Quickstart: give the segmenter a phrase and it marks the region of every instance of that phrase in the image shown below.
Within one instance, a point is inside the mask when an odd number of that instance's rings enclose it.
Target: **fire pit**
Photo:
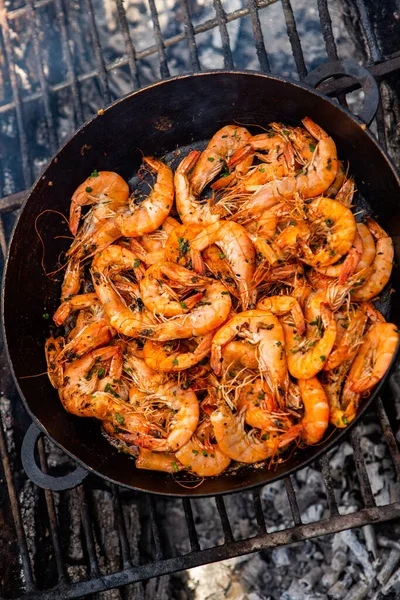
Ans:
[[[188,500],[156,498],[111,486],[92,475],[74,489],[60,491],[79,480],[69,459],[45,438],[26,465],[35,480],[54,489],[44,491],[25,476],[20,459],[22,441],[30,423],[13,386],[4,351],[1,356],[1,406],[0,450],[3,466],[0,509],[0,596],[6,598],[72,598],[102,592],[101,598],[277,598],[297,600],[313,598],[355,599],[395,597],[400,593],[398,525],[390,521],[400,516],[399,482],[400,460],[396,439],[400,377],[395,372],[383,397],[350,436],[321,460],[290,477],[257,490],[223,497]],[[380,84],[381,100],[375,123],[378,140],[399,159],[394,133],[398,116],[395,102],[400,66],[399,49],[394,47],[395,32],[384,24],[397,18],[390,1],[381,13],[367,1],[318,0],[314,6],[304,0],[194,1],[84,0],[68,3],[58,0],[0,1],[0,242],[4,257],[10,232],[24,198],[50,157],[77,126],[107,104],[133,89],[169,75],[214,68],[247,68],[302,79],[319,64],[351,56],[359,59]],[[359,102],[357,84],[347,76],[326,81],[319,89],[358,110]],[[57,476],[58,484],[45,478],[46,473]],[[184,576],[169,574],[191,568]],[[32,470],[35,459],[43,473]]]

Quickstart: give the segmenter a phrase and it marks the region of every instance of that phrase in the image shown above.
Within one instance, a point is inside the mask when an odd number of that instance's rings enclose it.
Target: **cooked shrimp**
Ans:
[[[378,224],[369,217],[366,218],[368,228],[376,239],[376,252],[374,260],[371,266],[373,270],[372,276],[368,279],[366,283],[352,292],[352,301],[367,301],[372,299],[380,293],[389,281],[393,266],[394,251],[392,239],[387,234]]]
[[[361,393],[366,392],[376,385],[385,375],[389,367],[397,349],[399,340],[399,334],[396,326],[391,323],[376,323],[372,325],[364,339],[350,370],[345,386],[345,391],[347,387],[356,393]]]
[[[353,359],[356,354],[362,341],[368,316],[366,312],[361,305],[352,312],[348,311],[343,313],[339,312],[336,313],[337,329],[337,335],[334,347],[325,364],[324,370],[331,370],[337,368],[342,362]]]
[[[154,316],[145,308],[139,292],[139,286],[136,287],[136,300],[135,304],[128,307],[123,297],[115,288],[109,278],[99,271],[92,270],[92,277],[97,296],[102,304],[112,327],[117,331],[129,337],[136,337],[144,327],[152,325],[155,321]]]
[[[219,249],[217,245],[213,244],[202,252],[204,262],[208,270],[218,279],[222,282],[233,296],[237,298],[239,297],[239,292],[235,280],[234,275],[228,261],[227,261],[224,253]]]
[[[357,231],[354,217],[351,211],[342,204],[334,200],[327,198],[321,197],[314,200],[307,206],[308,210],[307,214],[309,219],[312,219],[312,226],[316,231],[318,237],[323,236],[327,241],[320,249],[320,243],[314,254],[307,244],[303,244],[303,261],[314,267],[325,267],[337,262],[340,257],[348,253],[352,246]]]
[[[170,473],[172,474],[181,470],[184,466],[179,461],[173,453],[154,452],[140,447],[140,451],[135,463],[136,468],[140,469],[160,471]]]
[[[83,277],[83,267],[79,259],[80,258],[72,257],[68,262],[65,272],[61,290],[61,300],[69,299],[70,297],[75,295],[79,292],[81,285]]]
[[[65,321],[72,311],[76,310],[80,310],[86,308],[90,308],[92,305],[100,303],[95,293],[90,293],[88,294],[82,294],[74,296],[72,298],[61,303],[54,315],[53,318],[54,321],[57,326],[61,326]]]
[[[179,264],[187,268],[192,268],[191,253],[191,242],[203,229],[202,225],[194,223],[188,223],[190,224],[179,225],[171,231],[166,241],[165,254],[165,260],[171,262]]]
[[[370,267],[374,260],[375,256],[375,244],[374,239],[367,226],[363,223],[357,223],[357,230],[362,240],[363,248],[363,253],[359,262],[357,266],[357,271]]]
[[[263,310],[249,310],[236,315],[217,331],[212,341],[211,356],[210,364],[215,373],[219,375],[222,369],[222,349],[238,335],[257,346],[257,350],[260,373],[266,378],[271,389],[280,404],[288,389],[289,381],[285,356],[285,341],[282,328],[277,317]]]
[[[206,148],[201,154],[200,158],[197,162],[192,175],[191,182],[191,188],[196,196],[199,196],[203,189],[220,173],[224,166],[229,160],[236,150],[244,146],[251,137],[251,135],[247,129],[234,125],[228,125],[218,130],[211,139]]]
[[[327,371],[323,371],[320,376],[322,384],[328,400],[330,412],[330,422],[337,427],[342,428],[346,427],[356,416],[358,407],[362,396],[348,389],[345,396],[342,393],[343,385],[351,365],[351,360],[342,362],[337,368]]]
[[[57,389],[62,386],[64,377],[63,368],[57,360],[58,355],[62,351],[64,344],[64,338],[61,336],[54,338],[53,335],[46,339],[45,346],[45,352],[47,367],[47,373],[52,386]]]
[[[200,152],[196,151],[191,151],[181,162],[175,172],[174,181],[176,197],[176,205],[178,213],[183,223],[198,223],[206,225],[218,221],[221,215],[219,208],[210,205],[209,203],[201,204],[198,199],[198,194],[196,194],[192,187],[192,181],[189,181],[189,173],[193,168],[200,156]]]
[[[240,297],[243,308],[247,308],[254,298],[252,291],[255,266],[255,252],[254,247],[244,228],[236,222],[230,221],[223,221],[206,226],[191,242],[190,247],[193,266],[197,272],[202,272],[204,269],[203,262],[200,253],[206,248],[215,243],[221,250],[231,267],[236,279],[240,294]]]
[[[306,128],[319,142],[309,165],[303,168],[300,174],[272,181],[266,184],[257,192],[245,201],[235,217],[241,220],[248,218],[256,218],[267,209],[284,199],[290,200],[297,194],[304,198],[313,198],[323,193],[335,179],[337,171],[337,158],[336,147],[333,139],[307,117],[302,122]]]
[[[317,271],[330,277],[338,278],[339,284],[344,284],[352,274],[353,274],[358,270],[358,266],[362,258],[364,251],[363,242],[361,237],[358,232],[357,232],[352,245],[343,262],[326,267],[317,269]]]
[[[129,193],[129,188],[126,182],[116,173],[109,171],[94,171],[76,190],[73,195],[71,201],[69,227],[74,236],[77,232],[80,220],[82,206],[96,204],[98,208],[96,212],[96,218],[100,224],[108,217],[110,213],[115,212],[127,204]]]
[[[236,408],[240,411],[245,408],[245,421],[249,426],[263,430],[263,432],[282,432],[288,430],[293,424],[288,414],[279,410],[276,402],[267,383],[259,378],[240,388],[237,397]]]
[[[211,283],[210,279],[201,276],[177,264],[165,262],[164,263],[153,265],[147,269],[144,276],[139,285],[142,299],[148,310],[157,315],[172,316],[185,314],[195,306],[203,297],[201,290],[184,300],[172,288],[188,289],[195,288],[200,290]]]
[[[200,425],[189,442],[182,447],[176,452],[176,456],[182,464],[192,472],[203,477],[220,475],[229,465],[232,460],[220,450],[217,444],[211,443],[210,438],[213,435],[211,425],[208,420]]]
[[[304,416],[301,421],[302,437],[303,441],[307,444],[316,444],[321,440],[327,428],[329,421],[329,404],[323,387],[316,377],[306,379],[299,379],[298,383],[304,407]]]
[[[249,342],[239,341],[231,341],[222,347],[222,372],[240,370],[244,368],[255,370],[259,369],[256,347]]]
[[[336,323],[333,312],[324,304],[320,304],[320,311],[321,323],[324,328],[321,336],[316,339],[306,340],[302,340],[291,323],[283,321],[282,324],[284,330],[287,356],[287,366],[290,374],[297,379],[309,379],[315,376],[323,368],[332,349],[336,338]]]
[[[257,309],[268,311],[278,316],[282,316],[291,313],[297,331],[301,336],[305,330],[305,324],[303,312],[297,300],[291,296],[270,296],[265,298],[264,298],[257,303]]]
[[[90,351],[105,345],[108,344],[115,335],[115,330],[111,325],[107,318],[99,318],[85,326],[78,332],[76,334],[72,340],[67,343],[57,357],[58,362],[70,361],[83,356]]]
[[[115,221],[121,232],[122,236],[131,237],[139,237],[147,233],[155,231],[163,222],[169,214],[174,200],[174,191],[173,174],[172,170],[159,160],[151,157],[144,157],[144,162],[153,170],[157,172],[157,178],[153,188],[148,197],[138,206],[131,205],[129,212],[120,212],[116,217]]]
[[[156,371],[167,372],[177,372],[185,370],[194,366],[206,357],[210,353],[211,347],[211,342],[213,335],[213,331],[204,336],[200,336],[192,341],[197,345],[193,351],[183,349],[170,342],[157,342],[147,339],[143,349],[143,355],[147,365]]]
[[[273,122],[270,125],[274,132],[279,135],[285,140],[289,140],[294,148],[297,162],[302,165],[308,164],[312,159],[317,146],[316,139],[305,129],[301,127],[282,126],[280,123]],[[270,137],[272,133],[268,133],[267,136]]]
[[[355,191],[355,183],[353,178],[348,178],[350,179],[345,180],[342,186],[334,198],[348,208],[351,208],[353,196]]]
[[[210,417],[215,437],[219,447],[222,452],[233,460],[245,463],[253,463],[265,460],[274,456],[282,448],[286,446],[294,440],[298,435],[298,430],[294,434],[291,430],[279,435],[274,435],[267,433],[263,435],[261,441],[257,436],[254,429],[247,434],[244,429],[245,413],[244,409],[240,413],[234,414],[226,404],[221,404],[211,415]]]
[[[171,318],[165,322],[152,325],[147,328],[142,328],[139,334],[157,341],[165,341],[182,338],[190,338],[204,335],[216,329],[222,325],[228,317],[231,309],[231,301],[230,294],[220,282],[215,281],[207,287],[204,293],[203,298],[194,309],[187,314]]]
[[[167,239],[170,233],[180,224],[177,220],[170,216],[167,216],[166,218],[157,230],[147,234],[144,234],[139,240],[141,245],[147,253],[153,253],[157,251],[164,250],[166,245]]]
[[[334,181],[324,193],[325,197],[333,197],[340,201],[341,195],[337,198],[339,192],[343,193],[344,189],[343,187],[346,180],[346,170],[342,162],[338,159],[337,166],[337,172],[336,177]],[[346,204],[349,208],[351,206]]]

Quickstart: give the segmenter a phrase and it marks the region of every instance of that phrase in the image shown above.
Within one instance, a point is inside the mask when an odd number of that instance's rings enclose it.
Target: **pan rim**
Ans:
[[[108,481],[128,489],[162,496],[175,497],[211,497],[242,492],[248,490],[277,481],[307,466],[322,455],[328,452],[347,435],[366,413],[384,385],[387,381],[398,355],[398,349],[385,376],[362,406],[361,410],[352,423],[338,433],[310,457],[302,461],[300,465],[294,466],[283,473],[262,482],[254,482],[239,486],[237,489],[202,493],[200,487],[193,490],[186,489],[180,493],[168,490],[161,492],[147,489],[118,481],[96,469],[92,468],[50,435],[45,427],[32,411],[25,396],[20,387],[10,354],[5,322],[5,298],[6,282],[9,266],[9,260],[17,228],[26,206],[54,161],[75,136],[104,115],[108,111],[123,102],[137,95],[162,85],[185,79],[196,77],[227,75],[239,76],[244,75],[275,81],[302,89],[328,102],[336,109],[344,114],[362,129],[362,133],[367,136],[384,158],[400,188],[400,176],[387,153],[379,144],[375,137],[365,126],[360,119],[325,95],[304,83],[273,75],[247,70],[231,70],[221,69],[216,70],[185,74],[172,77],[153,83],[138,90],[131,92],[107,106],[88,120],[72,133],[53,156],[33,185],[29,194],[21,207],[19,216],[13,228],[11,236],[2,278],[1,309],[1,327],[6,355],[12,376],[18,393],[30,417],[37,427],[57,446],[78,464],[88,471]],[[165,481],[171,481],[166,476]]]

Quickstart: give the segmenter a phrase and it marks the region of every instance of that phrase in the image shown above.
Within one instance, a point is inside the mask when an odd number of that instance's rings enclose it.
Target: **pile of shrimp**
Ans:
[[[173,170],[157,158],[144,157],[141,172],[153,175],[147,196],[134,190],[115,172],[94,171],[72,195],[69,224],[74,239],[68,253],[60,304],[53,318],[56,328],[46,342],[47,373],[67,412],[100,420],[104,434],[115,447],[136,457],[136,468],[174,473],[182,470],[199,477],[217,476],[228,468],[267,461],[268,466],[284,459],[282,453],[317,444],[335,428],[345,428],[356,416],[358,407],[387,372],[400,340],[396,325],[388,323],[372,302],[389,282],[393,260],[393,241],[371,217],[351,210],[356,184],[338,157],[334,140],[307,116],[300,127],[271,123],[262,134],[252,135],[246,128],[232,124],[219,129],[203,152],[191,151]]]

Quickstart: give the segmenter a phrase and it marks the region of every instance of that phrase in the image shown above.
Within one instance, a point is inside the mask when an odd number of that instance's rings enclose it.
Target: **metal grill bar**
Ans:
[[[105,103],[108,104],[111,102],[111,98],[107,76],[107,72],[105,63],[100,42],[99,35],[96,23],[93,9],[92,0],[86,0],[89,18],[88,20],[93,46],[96,64],[97,64],[97,70],[96,75],[98,75],[100,79],[102,89],[102,93]],[[129,64],[127,59],[127,63]]]
[[[89,560],[89,573],[91,577],[95,578],[101,575],[97,558],[91,520],[90,521],[87,493],[87,489],[80,485],[77,490],[80,502],[81,510],[81,518],[87,552]]]
[[[195,34],[191,20],[189,8],[187,0],[180,0],[180,6],[182,11],[184,22],[185,34],[185,38],[187,42],[189,53],[191,65],[194,71],[200,71],[200,65],[197,50],[195,39]]]
[[[226,509],[224,500],[222,496],[217,496],[215,499],[218,512],[220,517],[223,530],[224,534],[224,542],[225,544],[229,543],[234,542],[234,539]]]
[[[369,480],[360,442],[360,427],[354,427],[350,434],[350,439],[354,455],[354,460],[360,487],[360,491],[366,508],[371,508],[376,506]]]
[[[66,24],[66,19],[62,0],[56,0],[55,7],[56,5],[56,15],[60,30],[62,51],[66,64],[69,83],[71,87],[73,106],[74,104],[74,120],[76,128],[83,120],[83,109],[80,91],[71,53],[70,49]],[[36,2],[36,7],[38,7],[38,2]]]
[[[270,66],[268,57],[266,52],[263,35],[259,18],[257,7],[257,0],[248,0],[248,9],[251,19],[253,30],[253,35],[255,43],[258,60],[262,71],[269,73],[270,71]]]
[[[378,62],[382,59],[382,55],[379,48],[378,44],[369,19],[367,9],[364,0],[355,0],[356,5],[359,13],[361,25],[364,34],[366,39],[367,44],[367,48],[369,51],[369,58],[374,62]]]
[[[190,499],[184,497],[182,501],[184,510],[189,536],[191,551],[199,551],[200,547],[194,521],[192,508]]]
[[[297,500],[293,486],[292,481],[290,475],[284,479],[285,487],[289,502],[293,519],[293,521],[296,526],[300,526],[302,523],[300,512],[298,507]]]
[[[332,23],[327,3],[327,0],[317,0],[318,8],[322,30],[324,40],[327,53],[330,60],[338,60],[337,47],[334,39],[332,27]]]
[[[153,24],[153,28],[156,42],[156,47],[160,64],[160,72],[161,78],[166,78],[170,76],[170,73],[166,57],[164,40],[161,34],[161,31],[159,23],[158,14],[155,4],[155,0],[148,0]]]
[[[331,517],[339,515],[338,507],[336,501],[330,469],[329,460],[328,456],[325,454],[319,461],[321,468],[327,499]]]
[[[49,518],[50,528],[58,576],[59,583],[66,583],[66,574],[58,531],[58,526],[54,500],[54,495],[52,491],[48,490],[44,490],[48,514]],[[42,436],[38,443],[38,449],[40,466],[43,473],[47,474],[48,472],[46,454],[44,448],[44,442]]]
[[[307,74],[307,69],[305,63],[300,39],[297,30],[294,14],[290,0],[281,0],[286,23],[287,31],[297,69],[300,79],[304,79]]]
[[[129,69],[132,77],[133,88],[136,89],[140,87],[140,83],[137,69],[136,60],[136,52],[130,35],[128,22],[126,17],[126,13],[123,5],[122,0],[116,0],[118,16],[120,22],[121,30],[124,40],[126,51],[127,52]]]
[[[328,521],[313,522],[286,530],[266,534],[224,545],[192,553],[183,557],[175,557],[154,563],[142,565],[116,573],[105,575],[100,579],[75,583],[63,588],[59,588],[46,592],[40,591],[30,595],[30,600],[53,600],[77,598],[83,595],[137,582],[205,564],[225,560],[230,558],[300,541],[356,527],[360,527],[373,522],[381,522],[398,518],[400,511],[400,503],[368,509],[364,509],[356,513],[334,517]],[[21,598],[15,600],[25,600]]]
[[[226,25],[226,15],[220,0],[213,0],[213,3],[218,23],[222,44],[224,60],[224,64],[225,68],[229,69],[234,68],[233,59],[231,50],[230,45],[230,41],[228,31]]]
[[[44,75],[39,39],[40,31],[40,27],[37,13],[34,7],[33,0],[28,0],[31,11],[30,16],[32,22],[33,32],[33,45],[37,68],[43,103],[50,149],[52,154],[56,152],[58,145],[57,135],[51,108],[49,91],[47,81]]]
[[[392,458],[398,479],[400,480],[400,454],[396,440],[392,430],[385,410],[382,401],[379,396],[376,400],[377,411],[378,415],[385,438]]]
[[[20,95],[13,56],[13,51],[10,38],[10,34],[4,0],[0,0],[0,21],[2,29],[6,56],[7,60],[11,85],[14,102],[12,103],[12,107],[16,112],[16,117],[19,135],[19,142],[21,153],[22,167],[24,183],[27,188],[31,183],[31,169],[29,161],[29,153],[27,139],[24,122],[23,107]]]
[[[257,535],[267,534],[267,532],[264,515],[262,508],[260,493],[260,488],[256,488],[252,493],[256,520],[258,527]]]
[[[160,530],[158,525],[157,520],[156,508],[154,499],[151,495],[147,494],[146,496],[148,504],[149,509],[149,513],[153,538],[155,547],[155,560],[159,561],[163,559],[164,555],[161,542]]]
[[[11,509],[18,542],[25,581],[26,590],[29,592],[35,590],[36,588],[33,578],[28,550],[19,504],[16,493],[10,464],[8,456],[2,423],[0,422],[0,454],[7,486]]]
[[[118,488],[114,483],[111,487],[112,490],[114,511],[120,543],[123,567],[125,569],[126,569],[132,566],[131,554],[128,539],[127,537],[126,526],[122,506]]]

